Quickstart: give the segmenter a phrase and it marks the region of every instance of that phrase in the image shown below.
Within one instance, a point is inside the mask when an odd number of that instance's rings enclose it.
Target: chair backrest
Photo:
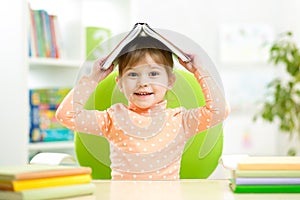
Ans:
[[[223,136],[222,123],[208,131],[204,131],[191,138],[186,144],[181,163],[180,176],[181,179],[192,179],[207,178],[214,171],[218,164],[219,159],[222,153],[223,145]],[[111,179],[111,174],[109,154],[110,154],[109,145],[108,141],[105,138],[93,135],[77,132],[79,133],[75,133],[75,150],[78,162],[82,166],[88,166],[92,168],[92,179]],[[202,91],[199,85],[193,75],[183,70],[175,69],[176,81],[172,91],[169,91],[166,96],[167,102],[167,107],[173,108],[174,107],[183,106],[188,109],[204,105],[205,103]],[[117,72],[113,72],[104,80],[100,83],[88,100],[85,105],[85,109],[91,109],[104,110],[108,108],[113,104],[119,102],[128,103],[123,95],[117,88],[115,78],[117,76]],[[201,148],[208,145],[209,143],[211,147]],[[210,140],[216,141],[207,143]],[[207,149],[202,152],[201,149]]]

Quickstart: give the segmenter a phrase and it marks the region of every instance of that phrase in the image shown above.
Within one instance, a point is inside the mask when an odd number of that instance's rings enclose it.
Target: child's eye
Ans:
[[[149,74],[150,77],[154,77],[159,75],[159,72],[155,71],[151,72]]]
[[[133,72],[129,72],[127,75],[130,77],[137,77],[139,75],[137,73]]]

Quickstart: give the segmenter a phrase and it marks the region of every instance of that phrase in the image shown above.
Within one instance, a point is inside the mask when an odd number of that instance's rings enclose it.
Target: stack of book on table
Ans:
[[[300,193],[300,157],[284,156],[247,156],[237,161],[236,168],[232,170],[232,174],[230,180],[230,187],[234,193]]]
[[[38,200],[62,198],[86,195],[90,195],[94,193],[95,187],[93,183],[91,183],[91,169],[87,167],[52,165],[29,164],[28,165],[16,166],[0,166],[0,199],[11,200],[9,199],[32,200]]]

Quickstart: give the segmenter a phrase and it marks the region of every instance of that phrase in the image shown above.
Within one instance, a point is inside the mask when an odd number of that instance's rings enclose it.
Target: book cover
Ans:
[[[293,184],[287,185],[239,185],[232,183],[230,183],[229,186],[234,193],[299,193],[300,191],[300,185],[296,184],[292,185]]]
[[[189,62],[190,58],[179,48],[174,44],[163,36],[150,27],[147,23],[137,23],[131,31],[121,40],[107,57],[103,65],[103,69],[108,69],[117,57],[124,47],[134,39],[138,37],[138,36],[142,36],[144,35],[149,36],[155,39],[156,39],[162,43],[167,47],[177,56],[184,62]]]
[[[76,175],[66,176],[55,177],[45,178],[26,180],[15,180],[11,181],[5,180],[0,180],[0,190],[19,191],[31,189],[42,188],[57,186],[71,185],[76,184],[90,183],[92,179],[90,174],[84,174],[80,175]]]
[[[292,184],[300,184],[300,178],[272,178],[258,177],[248,178],[240,177],[234,179],[235,184],[240,185],[275,185]]]
[[[70,88],[47,88],[43,89],[32,89],[29,91],[30,103],[30,133],[29,131],[30,138],[30,142],[39,142],[44,141],[42,142],[59,141],[73,141],[74,137],[73,131],[65,127],[58,122],[55,116],[56,110],[60,103],[70,90]]]
[[[238,170],[300,170],[300,157],[296,156],[251,156],[244,158],[239,161],[237,167]]]
[[[110,37],[111,37],[111,32],[109,29],[100,27],[87,27],[85,28],[86,38],[86,58],[89,60],[94,60],[98,58],[101,54],[102,53],[100,48],[97,48],[101,43]]]
[[[43,188],[37,189],[25,190],[17,192],[9,191],[4,191],[0,190],[0,199],[3,200],[39,200],[50,199],[63,198],[80,196],[85,195],[92,195],[96,189],[95,185],[91,183],[86,183],[88,184],[80,184],[64,186]]]
[[[30,164],[26,164],[28,165],[8,166],[1,166],[0,169],[0,180],[27,180],[34,179],[47,178],[54,177],[67,176],[85,174],[91,174],[91,168],[87,167],[70,166],[56,165],[50,165]]]

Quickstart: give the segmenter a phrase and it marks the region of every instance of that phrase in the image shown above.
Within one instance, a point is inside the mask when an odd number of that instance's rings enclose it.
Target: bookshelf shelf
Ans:
[[[75,68],[75,69],[80,67],[82,63],[82,61],[80,60],[73,60],[63,59],[45,58],[29,58],[29,64],[31,69],[37,68],[41,68],[43,67],[45,68],[50,67],[67,68]]]
[[[35,151],[52,150],[63,150],[73,149],[74,147],[74,142],[72,141],[66,141],[64,142],[44,142],[30,143],[29,146],[29,150],[31,151]]]

